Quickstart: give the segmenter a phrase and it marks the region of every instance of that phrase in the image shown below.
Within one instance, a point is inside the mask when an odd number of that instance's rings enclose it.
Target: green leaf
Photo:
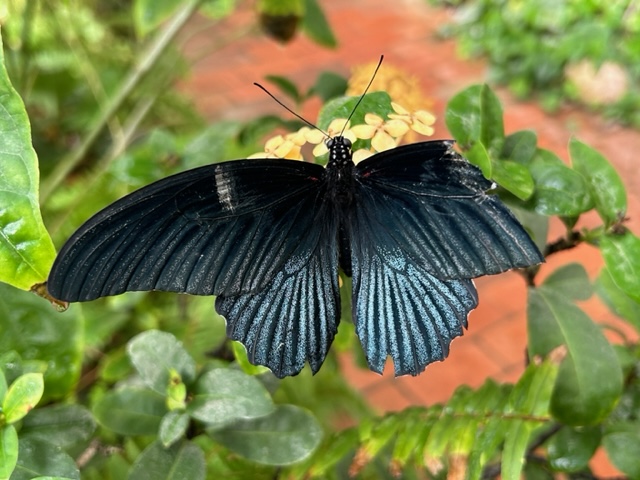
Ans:
[[[302,24],[302,28],[311,39],[320,45],[325,47],[334,48],[337,46],[337,41],[320,5],[316,0],[304,0],[304,14]]]
[[[259,365],[255,365],[251,364],[249,360],[247,355],[246,348],[241,343],[236,341],[231,341],[231,347],[236,361],[240,366],[245,374],[252,375],[259,375],[270,371],[270,369],[266,367]]]
[[[23,102],[11,84],[4,65],[3,45],[0,38],[0,97],[2,104],[0,111],[0,207],[0,247],[0,281],[24,290],[29,290],[34,285],[45,281],[55,256],[55,249],[42,220],[39,205],[39,174],[37,157],[31,143],[30,126]]]
[[[58,404],[36,409],[24,418],[20,432],[21,439],[30,438],[45,441],[62,448],[67,449],[90,439],[96,427],[96,424],[90,411],[80,405],[69,404],[69,405]]]
[[[29,480],[39,476],[48,476],[61,477],[67,479],[80,480],[80,473],[74,460],[60,448],[45,442],[33,439],[21,439],[19,443],[19,454],[17,464],[12,476],[10,480]]]
[[[133,480],[198,480],[206,478],[206,466],[204,453],[201,448],[194,444],[185,441],[166,449],[157,441],[147,447],[138,457],[129,472],[128,479]]]
[[[512,161],[501,160],[492,163],[492,178],[502,187],[512,193],[521,200],[526,200],[531,197],[534,191],[534,181],[527,167]]]
[[[636,301],[640,303],[640,239],[629,232],[623,235],[603,236],[600,241],[600,248],[607,268],[614,282],[623,292]]]
[[[384,118],[390,113],[394,112],[391,106],[391,99],[387,93],[382,91],[367,93],[351,118],[351,125],[364,124],[364,117],[366,113],[373,113]],[[360,97],[354,97],[347,96],[336,98],[330,101],[323,106],[319,114],[318,121],[318,127],[322,129],[326,130],[332,120],[339,118],[347,119],[353,111]]]
[[[551,438],[547,445],[547,449],[551,466],[556,470],[567,472],[576,472],[582,470],[587,467],[590,460],[599,446],[602,437],[601,426],[574,428],[570,428],[565,426]]]
[[[449,130],[462,149],[466,151],[478,143],[482,144],[491,158],[497,157],[502,149],[504,138],[503,113],[500,101],[487,84],[472,86],[455,95],[448,103],[445,114],[445,121]]]
[[[571,263],[557,269],[543,281],[543,285],[561,295],[563,295],[572,300],[586,300],[590,298],[593,292],[592,286],[587,273],[583,265],[576,263]]]
[[[62,314],[54,310],[51,305],[31,293],[19,291],[6,285],[0,285],[0,352],[15,350],[26,361],[46,362],[44,399],[61,398],[73,390],[79,378],[82,358],[83,323],[80,314],[80,306],[74,306]]]
[[[638,452],[640,452],[640,422],[615,425],[609,428],[603,439],[603,445],[611,462],[622,472],[630,478],[635,479],[640,478],[640,463],[638,460]]]
[[[314,85],[308,93],[308,96],[315,94],[319,96],[324,103],[334,98],[345,95],[348,84],[347,79],[340,75],[329,71],[323,71],[318,77]]]
[[[623,318],[633,325],[636,331],[640,332],[640,303],[627,294],[616,285],[608,269],[606,267],[601,270],[601,272],[596,282],[595,287],[598,294],[613,312],[617,315]]]
[[[149,330],[134,337],[127,345],[127,353],[133,365],[140,375],[145,384],[161,395],[166,395],[172,378],[172,371],[177,371],[184,383],[189,383],[194,379],[196,370],[195,362],[182,345],[172,334],[155,330]]]
[[[303,460],[313,452],[320,442],[322,435],[322,429],[312,414],[298,407],[291,405],[281,405],[270,415],[252,420],[240,421],[232,427],[215,433],[212,436],[223,445],[246,458],[259,463],[270,465],[286,465]]]
[[[484,144],[478,142],[474,144],[464,152],[464,156],[472,163],[480,168],[483,174],[487,178],[493,178],[493,165],[489,154]]]
[[[0,404],[1,406],[5,396],[8,389],[8,387],[5,374],[1,367],[3,367],[2,362],[3,358],[1,356],[0,358]]]
[[[547,151],[539,151],[529,166],[535,185],[535,192],[532,198],[536,212],[545,215],[577,216],[593,208],[593,200],[589,192],[588,186],[582,175],[564,165],[560,159],[552,153]]]
[[[501,158],[515,162],[522,165],[528,165],[535,155],[537,148],[537,137],[534,131],[527,130],[522,130],[509,135],[506,137],[500,157]]]
[[[44,386],[43,375],[38,373],[29,373],[21,376],[10,385],[2,404],[2,412],[4,415],[6,423],[11,424],[20,420],[35,407],[42,397],[44,390]]]
[[[203,0],[199,12],[213,19],[219,20],[230,15],[234,11],[237,1],[238,0]]]
[[[282,92],[290,98],[297,104],[301,103],[303,99],[302,96],[297,87],[292,81],[287,78],[283,76],[273,75],[267,75],[265,78],[270,82],[277,86],[280,90]]]
[[[566,345],[568,353],[561,365],[552,400],[551,409],[554,416],[560,421],[568,425],[587,425],[599,422],[609,414],[620,397],[622,390],[622,371],[615,352],[600,330],[584,312],[566,298],[564,294],[558,293],[547,286],[542,286],[536,289],[529,289],[527,313],[528,321],[529,349],[530,355],[545,355],[558,345]]]
[[[157,433],[163,418],[167,411],[164,397],[146,388],[134,387],[124,387],[117,390],[107,392],[94,407],[94,414],[99,423],[117,433],[125,435],[153,435]]]
[[[573,168],[582,175],[586,180],[595,203],[595,207],[604,222],[610,224],[622,218],[627,210],[626,190],[620,177],[614,168],[605,157],[591,147],[572,138],[569,147]]]
[[[250,419],[267,415],[274,411],[274,406],[269,394],[260,381],[240,371],[228,369],[213,369],[202,375],[196,383],[193,394],[193,398],[187,408],[187,412],[194,418],[206,423],[208,429],[219,429],[241,419]]]
[[[5,425],[0,428],[0,480],[4,480],[9,479],[16,465],[18,457],[18,436],[15,427],[12,425]]]
[[[133,15],[134,25],[137,33],[140,37],[144,37],[149,33],[155,29],[166,20],[170,18],[178,9],[182,2],[179,0],[135,0],[133,7]]]
[[[189,424],[189,416],[187,413],[178,411],[170,411],[162,419],[159,431],[159,439],[164,447],[169,447],[175,443],[184,436]]]

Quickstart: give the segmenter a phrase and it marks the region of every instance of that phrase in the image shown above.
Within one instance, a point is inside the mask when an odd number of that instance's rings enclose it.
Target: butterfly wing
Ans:
[[[460,279],[498,273],[511,269],[541,263],[543,257],[525,230],[499,198],[486,193],[492,186],[479,169],[451,150],[452,141],[433,141],[403,146],[377,154],[359,163],[355,168],[355,176],[359,197],[367,212],[370,229],[385,229],[388,233],[388,243],[431,274],[443,279]]]
[[[227,336],[244,344],[251,363],[268,366],[278,378],[299,373],[307,360],[315,374],[320,368],[336,333],[339,319],[338,255],[335,218],[325,202],[316,212],[317,231],[300,238],[300,255],[295,255],[287,260],[268,286],[256,293],[248,293],[232,296],[219,295],[216,300],[216,310],[227,319]]]
[[[301,246],[300,238],[318,233],[314,214],[324,182],[325,169],[320,166],[296,161],[262,159],[233,161],[201,167],[168,177],[132,193],[110,205],[90,219],[71,237],[59,252],[49,277],[48,290],[54,298],[69,301],[85,301],[104,296],[139,290],[161,290],[203,295],[237,295],[260,290],[270,283],[287,262],[294,258],[301,262],[312,253]]]
[[[371,205],[360,203],[355,207],[351,222],[351,239],[353,278],[353,297],[352,314],[358,336],[362,345],[370,368],[381,374],[387,357],[392,356],[396,376],[408,374],[417,375],[430,363],[444,359],[448,354],[450,343],[454,338],[463,334],[469,312],[477,306],[478,300],[476,291],[471,279],[441,280],[432,275],[406,255],[388,230],[379,227],[375,212],[371,212]]]

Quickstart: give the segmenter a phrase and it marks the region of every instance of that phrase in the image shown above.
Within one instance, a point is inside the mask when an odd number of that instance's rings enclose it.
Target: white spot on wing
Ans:
[[[232,193],[233,188],[231,184],[231,177],[219,168],[216,168],[215,179],[216,190],[220,203],[226,211],[234,211],[233,192]]]

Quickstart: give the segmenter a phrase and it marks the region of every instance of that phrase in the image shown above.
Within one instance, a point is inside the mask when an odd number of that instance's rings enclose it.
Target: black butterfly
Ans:
[[[85,223],[62,247],[49,277],[48,290],[53,297],[67,301],[86,301],[127,291],[157,290],[216,296],[216,310],[227,319],[227,336],[244,344],[251,362],[269,367],[278,378],[298,374],[307,360],[314,374],[320,369],[336,332],[340,317],[338,266],[352,278],[352,316],[370,368],[381,373],[387,356],[393,357],[396,375],[421,373],[427,364],[446,358],[451,340],[463,333],[469,312],[479,303],[471,278],[540,263],[543,257],[524,229],[497,197],[486,193],[493,186],[478,169],[452,150],[452,141],[431,141],[404,146],[376,154],[354,166],[349,139],[339,136],[329,140],[330,157],[326,168],[316,164],[281,159],[237,160],[196,168],[158,181],[114,202]]]

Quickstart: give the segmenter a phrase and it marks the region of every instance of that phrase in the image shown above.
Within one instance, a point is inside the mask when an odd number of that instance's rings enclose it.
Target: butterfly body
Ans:
[[[59,300],[83,301],[133,290],[159,290],[217,296],[215,309],[227,319],[227,336],[244,344],[251,362],[268,366],[279,377],[298,374],[307,361],[315,373],[320,367],[336,334],[340,316],[339,267],[352,278],[352,317],[371,370],[381,372],[388,356],[392,357],[397,375],[421,373],[427,364],[446,357],[452,339],[462,334],[469,313],[479,302],[471,278],[540,263],[544,259],[526,232],[498,198],[486,192],[493,186],[478,169],[454,152],[449,141],[422,142],[380,153],[354,165],[349,140],[337,136],[328,142],[330,153],[327,166],[287,160],[239,160],[210,165],[168,177],[124,197],[89,219],[63,246],[50,273],[48,289]]]

